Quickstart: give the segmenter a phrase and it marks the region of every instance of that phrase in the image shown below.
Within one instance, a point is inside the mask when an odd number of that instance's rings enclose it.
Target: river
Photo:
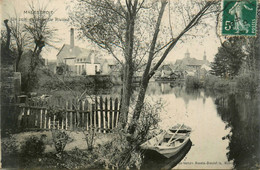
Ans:
[[[190,137],[192,144],[191,148],[186,155],[174,168],[181,169],[197,168],[216,169],[226,169],[241,168],[246,169],[253,167],[259,166],[259,121],[259,99],[254,94],[246,93],[233,94],[219,93],[214,93],[213,91],[195,90],[188,90],[180,86],[173,86],[169,83],[150,83],[147,92],[147,99],[153,99],[151,100],[161,99],[164,104],[164,107],[160,115],[161,120],[159,124],[160,128],[166,129],[178,123],[188,125],[193,129]]]

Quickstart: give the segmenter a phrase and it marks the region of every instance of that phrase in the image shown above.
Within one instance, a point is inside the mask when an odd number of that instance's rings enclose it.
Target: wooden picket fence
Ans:
[[[28,100],[23,104],[19,104],[20,113],[18,117],[18,128],[22,130],[43,130],[58,129],[71,130],[82,129],[88,130],[91,128],[95,128],[99,132],[106,133],[117,127],[119,119],[120,113],[120,101],[116,98],[98,96],[78,102],[75,100],[65,100],[67,101],[61,99],[57,100]]]

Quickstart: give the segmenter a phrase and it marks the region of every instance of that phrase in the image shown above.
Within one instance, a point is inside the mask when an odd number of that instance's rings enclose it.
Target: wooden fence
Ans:
[[[117,126],[119,118],[120,103],[118,98],[113,99],[113,98],[104,97],[100,96],[101,97],[95,97],[92,99],[86,99],[82,101],[70,100],[65,100],[67,101],[61,99],[57,100],[28,100],[23,104],[19,104],[18,128],[22,130],[37,129],[49,130],[52,129],[62,129],[69,130],[84,129],[88,130],[91,128],[95,128],[99,132],[105,133],[110,131]]]

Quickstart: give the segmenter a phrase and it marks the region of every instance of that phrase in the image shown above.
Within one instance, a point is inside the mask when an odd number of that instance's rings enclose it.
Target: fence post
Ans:
[[[87,132],[89,130],[90,122],[90,109],[88,100],[86,99],[84,102],[84,104],[83,109],[84,107],[83,111],[84,109],[84,114],[86,118],[85,122],[83,126],[87,126],[86,127]]]
[[[65,129],[68,130],[68,113],[69,107],[69,103],[66,99],[65,104],[66,105],[65,108],[66,106],[65,110],[66,114],[65,112]]]
[[[100,103],[99,104],[100,108],[99,106],[100,112],[100,129],[102,129],[101,132],[105,132],[104,129],[104,122],[103,107],[103,99],[101,95],[100,98]]]
[[[110,129],[113,129],[113,122],[114,124],[113,117],[114,114],[113,109],[113,102],[111,96],[110,99],[110,109],[109,107],[110,111],[109,117],[110,121]]]
[[[114,127],[117,127],[118,121],[118,112],[117,114],[118,108],[118,98],[115,99],[114,112]]]
[[[43,118],[43,102],[41,102],[43,101],[39,102],[40,111],[40,115],[39,124],[41,130],[43,128],[43,124],[42,120],[43,122],[42,116]]]
[[[105,132],[108,132],[109,128],[108,127],[108,101],[106,96],[105,101],[105,114],[104,127],[106,130]]]
[[[96,119],[96,126],[98,130],[99,133],[100,131],[100,118],[98,110],[98,103],[97,96],[95,96],[95,109],[96,115],[95,113],[96,117],[95,115]]]
[[[83,101],[80,101],[79,106],[79,126],[82,127],[83,127],[85,123],[83,122],[85,122],[84,115],[84,111],[83,113],[84,108]]]
[[[70,122],[68,123],[71,125],[69,125],[71,130],[73,129],[73,112],[71,111],[69,113],[70,118]],[[69,110],[72,110],[72,101],[70,100],[68,101],[69,109]]]

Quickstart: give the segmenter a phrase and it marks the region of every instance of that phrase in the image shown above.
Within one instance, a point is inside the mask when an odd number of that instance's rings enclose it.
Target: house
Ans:
[[[101,59],[101,74],[106,75],[116,74],[120,72],[120,70],[118,66],[118,62],[116,61],[114,60],[116,59]]]
[[[158,70],[160,72],[159,77],[162,78],[170,78],[171,74],[172,74],[172,70],[169,64],[165,64],[161,66]]]
[[[111,73],[115,68],[117,64],[114,60],[107,59],[103,59],[100,53],[95,50],[82,48],[74,45],[74,30],[75,29],[71,28],[70,33],[70,44],[64,44],[56,56],[57,56],[57,73],[60,74],[81,75],[96,75],[100,74],[107,75]]]
[[[84,50],[81,54],[76,57],[75,65],[76,75],[96,75],[101,73],[101,63],[98,57],[96,56],[98,55],[96,51],[92,50]]]

